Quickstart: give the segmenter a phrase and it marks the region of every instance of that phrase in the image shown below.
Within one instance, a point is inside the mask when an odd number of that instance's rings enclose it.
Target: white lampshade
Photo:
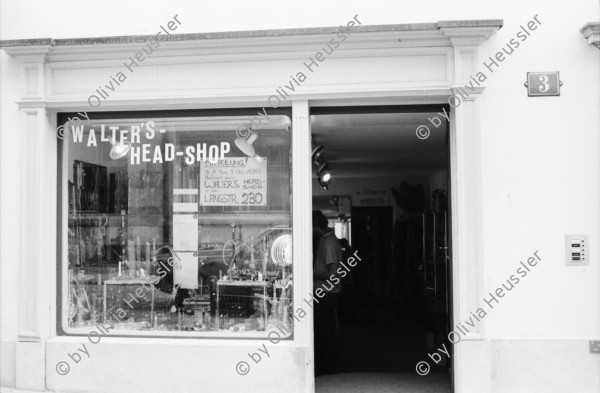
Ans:
[[[110,151],[110,155],[111,159],[115,160],[124,157],[129,151],[131,147],[131,143],[127,141],[125,142],[121,142],[113,143]]]
[[[255,157],[256,153],[254,147],[253,148],[253,143],[257,140],[258,136],[257,134],[253,133],[247,138],[249,139],[237,138],[235,141],[236,146],[245,154],[250,157]]]

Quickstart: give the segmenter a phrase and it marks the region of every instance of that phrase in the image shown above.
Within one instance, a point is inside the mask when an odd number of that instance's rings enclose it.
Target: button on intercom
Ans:
[[[566,235],[565,237],[566,245],[565,243],[566,255],[566,265],[571,266],[578,266],[589,265],[589,261],[588,246],[587,236],[583,235]]]

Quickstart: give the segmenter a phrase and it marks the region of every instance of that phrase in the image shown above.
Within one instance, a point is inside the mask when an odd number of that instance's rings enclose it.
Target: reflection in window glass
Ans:
[[[291,150],[290,119],[285,116],[271,116],[251,123],[247,117],[151,118],[79,121],[67,121],[62,160],[63,204],[68,227],[63,248],[63,328],[70,333],[87,331],[98,324],[114,325],[113,332],[178,335],[264,337],[273,329],[292,334],[291,171],[290,162]]]

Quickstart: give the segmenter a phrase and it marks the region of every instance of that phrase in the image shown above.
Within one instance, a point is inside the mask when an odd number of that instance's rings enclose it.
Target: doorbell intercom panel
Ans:
[[[584,266],[589,265],[589,250],[587,236],[583,235],[566,235],[565,237],[566,245],[565,243],[566,255],[566,266]]]

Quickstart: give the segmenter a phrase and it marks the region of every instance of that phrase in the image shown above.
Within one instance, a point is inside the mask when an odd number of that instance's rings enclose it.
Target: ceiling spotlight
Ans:
[[[318,181],[321,186],[325,189],[327,190],[327,188],[331,182],[331,174],[329,171],[329,167],[328,163],[324,163],[319,166],[319,167],[317,171]]]
[[[319,165],[319,160],[324,151],[324,147],[322,146],[315,146],[312,151],[312,160],[315,165]]]
[[[319,176],[318,181],[319,185],[325,189],[326,190],[328,190],[328,186],[330,185],[331,181],[331,176],[328,172],[326,178],[324,177],[326,176]]]
[[[129,151],[131,147],[131,143],[128,141],[122,142],[124,141],[119,141],[121,142],[113,142],[112,145],[109,155],[112,160],[116,160],[125,156],[126,156]]]
[[[325,172],[329,170],[329,165],[328,163],[324,163],[320,165],[317,171],[317,175],[319,175],[319,176]]]
[[[329,171],[329,165],[328,163],[324,163],[319,166],[319,167],[317,171],[317,175],[319,179],[319,183],[323,186],[324,185],[320,183],[325,183],[327,186],[331,181],[331,174]]]
[[[256,153],[253,144],[258,138],[258,136],[256,133],[252,133],[247,139],[241,138],[235,138],[235,145],[245,154],[250,157],[256,157],[260,162],[260,157],[256,155]]]

